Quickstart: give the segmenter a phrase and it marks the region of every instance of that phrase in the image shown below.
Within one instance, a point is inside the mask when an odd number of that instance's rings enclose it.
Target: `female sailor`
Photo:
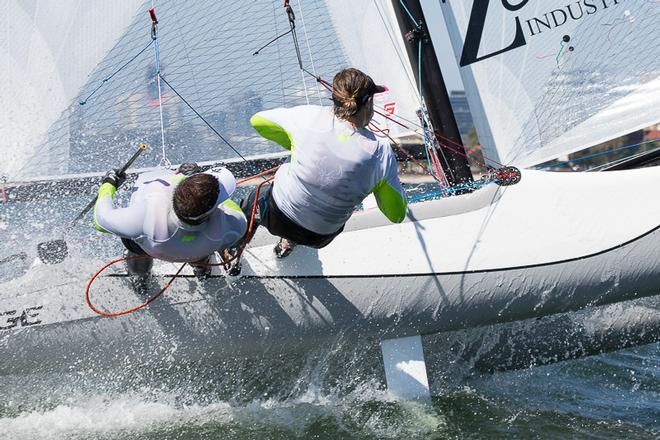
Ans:
[[[368,194],[373,193],[380,209],[391,222],[403,222],[407,211],[407,203],[397,172],[397,165],[391,146],[366,128],[374,114],[373,95],[385,91],[384,87],[376,85],[369,76],[353,67],[337,72],[333,80],[332,107],[309,105],[263,111],[256,114],[250,120],[253,127],[264,137],[291,151],[290,160],[279,168],[271,186],[260,191],[255,220],[266,227],[271,234],[282,237],[274,250],[279,258],[288,255],[296,244],[319,248],[326,246],[342,231],[347,220]],[[256,193],[255,189],[243,203],[244,212],[251,212]]]

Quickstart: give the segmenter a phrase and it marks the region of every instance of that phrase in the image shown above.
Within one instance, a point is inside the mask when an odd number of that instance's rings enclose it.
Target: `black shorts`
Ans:
[[[124,245],[126,249],[133,253],[137,255],[148,255],[136,242],[130,239],[121,237],[122,244]]]
[[[261,187],[258,203],[259,212],[261,219],[260,224],[267,228],[272,235],[278,236],[294,242],[298,244],[318,249],[326,246],[338,235],[343,231],[344,226],[334,233],[325,235],[311,231],[299,225],[287,217],[278,207],[272,195],[272,185],[265,185]],[[254,189],[242,204],[243,210],[249,221],[252,211],[256,189]]]

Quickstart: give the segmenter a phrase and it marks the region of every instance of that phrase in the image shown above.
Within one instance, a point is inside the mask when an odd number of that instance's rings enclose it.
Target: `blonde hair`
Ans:
[[[356,114],[359,110],[362,103],[358,101],[373,86],[374,82],[369,76],[357,69],[353,68],[348,68],[342,70],[335,75],[333,81],[332,99],[334,103],[333,111],[336,116],[341,119],[346,119]]]

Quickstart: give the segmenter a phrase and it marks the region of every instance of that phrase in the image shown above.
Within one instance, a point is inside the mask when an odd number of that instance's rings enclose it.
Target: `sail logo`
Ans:
[[[17,327],[26,327],[39,324],[43,321],[38,319],[40,311],[44,306],[27,307],[21,310],[9,310],[0,312],[0,330],[8,330]]]
[[[507,11],[519,13],[511,19],[515,27],[515,33],[513,39],[509,45],[484,55],[479,55],[479,51],[483,37],[486,20],[491,0],[474,0],[470,16],[460,63],[461,68],[527,45],[529,38],[539,35],[545,31],[561,27],[572,21],[576,21],[595,14],[600,11],[621,4],[624,0],[578,0],[535,17],[521,19],[520,15],[531,0],[520,0],[516,2],[512,0],[494,0]]]
[[[383,105],[383,108],[388,115],[393,115],[395,112],[395,102],[390,102]]]

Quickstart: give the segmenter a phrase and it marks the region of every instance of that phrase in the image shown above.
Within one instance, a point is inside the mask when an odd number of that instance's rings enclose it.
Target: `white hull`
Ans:
[[[74,279],[52,287],[52,275],[58,271],[89,272],[100,263],[71,260],[57,267],[34,267],[29,275],[4,284],[0,312],[15,310],[15,315],[2,315],[0,325],[8,326],[4,320],[35,306],[14,327],[0,331],[0,357],[10,361],[0,363],[1,372],[33,370],[95,357],[106,362],[128,356],[152,354],[186,358],[262,355],[272,349],[293,350],[316,346],[326,337],[341,332],[357,332],[382,338],[443,332],[539,317],[660,294],[660,209],[655,192],[660,182],[660,168],[592,174],[559,174],[525,171],[520,184],[502,189],[493,185],[469,195],[417,204],[411,210],[410,222],[391,226],[375,211],[355,215],[344,232],[329,246],[319,251],[300,247],[284,261],[272,257],[272,237],[261,234],[244,256],[242,276],[228,280],[219,271],[202,285],[187,272],[164,296],[143,310],[119,318],[97,317],[83,302],[84,279]],[[101,307],[113,311],[142,302],[123,277],[104,277],[93,288],[93,300]],[[172,273],[176,265],[162,264],[156,269],[161,273]]]

